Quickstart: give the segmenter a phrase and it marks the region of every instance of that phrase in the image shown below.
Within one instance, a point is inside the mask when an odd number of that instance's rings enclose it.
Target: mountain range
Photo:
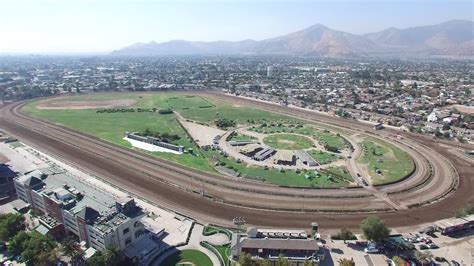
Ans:
[[[317,24],[303,30],[277,37],[259,41],[251,40],[235,41],[237,42],[227,41],[197,42],[181,40],[176,40],[160,43],[153,42],[147,43],[138,43],[112,52],[112,55],[129,56],[189,55],[287,55],[333,57],[352,57],[375,56],[406,57],[441,57],[474,58],[474,22],[465,20],[452,20],[440,24],[399,29],[393,27],[378,32],[359,35],[331,29],[321,24]]]

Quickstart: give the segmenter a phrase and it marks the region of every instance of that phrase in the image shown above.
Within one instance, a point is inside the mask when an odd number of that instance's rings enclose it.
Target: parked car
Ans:
[[[460,263],[456,262],[458,261],[452,260],[451,261],[452,265],[455,266],[460,266]]]
[[[419,249],[422,250],[430,249],[429,248],[429,246],[424,244],[420,244],[422,245],[419,245]]]
[[[433,243],[431,244],[429,244],[429,248],[432,249],[438,249],[439,247],[439,246]]]
[[[369,247],[364,249],[365,252],[370,254],[379,253],[379,249],[378,249],[374,247]]]
[[[363,250],[367,253],[379,253],[380,251],[375,243],[369,243],[365,249]]]

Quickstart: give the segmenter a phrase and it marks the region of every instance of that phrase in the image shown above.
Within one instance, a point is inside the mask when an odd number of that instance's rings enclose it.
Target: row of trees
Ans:
[[[60,251],[57,244],[53,239],[48,236],[43,235],[35,231],[29,232],[21,231],[12,238],[9,243],[8,250],[13,254],[20,254],[25,262],[26,260],[33,265],[48,265],[54,263],[59,257]]]
[[[379,242],[389,237],[391,230],[383,224],[379,218],[375,216],[369,216],[360,223],[360,227],[364,235],[365,239],[375,242]],[[332,239],[337,240],[344,240],[344,244],[348,240],[354,240],[355,236],[352,231],[346,228],[342,228],[336,235],[331,236]]]
[[[5,89],[7,88],[0,88],[0,99],[9,100],[19,100],[28,99],[45,96],[50,96],[58,94],[61,92],[57,89],[52,89],[48,87],[46,88],[38,86],[27,86],[21,85],[19,86],[15,86],[11,88]]]
[[[172,142],[181,139],[181,137],[180,136],[176,134],[172,134],[165,132],[166,133],[162,133],[155,131],[153,131],[148,128],[147,128],[142,132],[137,134],[143,136],[148,136],[158,138],[165,142]]]
[[[233,120],[225,118],[221,118],[217,119],[215,123],[216,123],[217,127],[224,129],[228,129],[227,128],[236,126],[236,122]]]
[[[26,232],[25,229],[24,217],[20,214],[9,213],[7,214],[0,214],[0,240],[8,243],[8,251],[14,255],[20,255],[24,261],[32,265],[50,265],[58,261],[61,254],[71,257],[71,265],[83,265],[83,257],[84,253],[76,239],[67,237],[60,245],[53,239],[47,235],[43,235],[35,231]],[[86,261],[86,265],[96,266],[103,265],[120,265],[122,258],[120,251],[115,247],[109,247],[103,252],[98,252],[88,260]]]
[[[456,217],[463,217],[474,214],[474,202],[468,202],[463,208],[459,209],[456,213]]]
[[[17,234],[19,232],[25,229],[24,219],[22,215],[18,214],[9,213],[7,214],[0,214],[0,240],[3,241],[7,241]]]
[[[150,109],[136,108],[107,108],[105,109],[99,109],[95,112],[98,113],[117,113],[140,112],[138,113],[145,112],[155,112],[158,110],[155,108]]]

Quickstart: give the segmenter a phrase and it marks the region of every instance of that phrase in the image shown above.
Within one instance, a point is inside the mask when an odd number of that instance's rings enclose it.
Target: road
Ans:
[[[130,150],[60,126],[30,118],[19,111],[23,103],[16,103],[1,107],[0,126],[9,133],[20,138],[24,142],[80,168],[88,171],[136,195],[156,204],[202,221],[226,225],[230,225],[233,218],[237,216],[246,217],[247,223],[258,226],[277,227],[308,228],[311,221],[316,221],[324,228],[338,228],[343,227],[356,228],[359,222],[368,215],[366,211],[377,211],[379,216],[390,226],[401,226],[418,224],[452,216],[456,209],[462,206],[467,201],[474,199],[472,193],[466,193],[474,188],[472,177],[472,163],[446,152],[447,148],[432,143],[424,138],[409,136],[410,140],[401,145],[413,155],[418,157],[415,163],[417,167],[412,176],[399,183],[375,188],[377,193],[361,187],[352,189],[307,189],[283,188],[277,186],[192,170],[136,151]],[[281,113],[296,113],[304,115],[304,119],[317,122],[329,118],[313,113],[295,112],[286,107],[262,104],[257,102],[214,93],[205,93],[207,97],[230,101],[266,109],[272,108]],[[342,119],[330,118],[330,124],[358,130],[362,132],[370,132],[370,126],[358,123],[354,125]],[[394,208],[392,203],[401,206],[409,206],[439,198],[446,198],[418,208]],[[195,192],[204,189],[209,197],[204,197]],[[386,138],[385,134],[373,136]],[[343,209],[349,213],[339,213]]]

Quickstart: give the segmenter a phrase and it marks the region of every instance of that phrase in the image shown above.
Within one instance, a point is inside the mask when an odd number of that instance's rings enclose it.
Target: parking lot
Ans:
[[[326,259],[321,265],[338,265],[338,260],[344,258],[349,259],[353,259],[356,265],[390,265],[389,259],[395,256],[400,256],[413,265],[421,265],[416,259],[416,251],[428,252],[432,254],[432,261],[438,265],[464,265],[469,266],[474,265],[474,232],[470,230],[453,237],[443,235],[437,231],[429,235],[415,231],[395,235],[395,239],[400,239],[409,247],[404,249],[403,244],[397,245],[386,245],[385,249],[381,246],[379,252],[369,254],[364,251],[366,245],[365,241],[347,241],[347,244],[340,240],[334,241],[329,239],[326,243],[328,251]],[[363,237],[358,234],[360,240]],[[446,259],[441,262],[440,258]]]

